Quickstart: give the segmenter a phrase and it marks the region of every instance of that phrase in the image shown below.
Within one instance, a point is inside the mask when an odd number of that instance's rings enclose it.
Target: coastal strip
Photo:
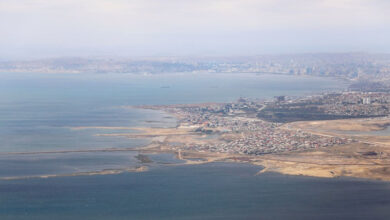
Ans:
[[[46,178],[65,177],[84,176],[105,175],[112,175],[119,174],[127,172],[144,172],[148,170],[148,166],[142,166],[133,168],[115,169],[107,169],[99,171],[79,172],[72,173],[66,174],[54,174],[46,175],[26,176],[16,176],[4,177],[0,177],[0,180],[18,180],[25,179],[42,178]]]

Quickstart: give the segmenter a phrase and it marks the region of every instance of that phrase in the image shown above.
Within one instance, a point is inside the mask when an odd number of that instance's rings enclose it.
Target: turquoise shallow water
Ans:
[[[8,152],[66,151],[114,148],[129,148],[145,145],[150,140],[140,140],[95,136],[100,133],[123,132],[134,132],[130,130],[109,130],[97,129],[73,130],[69,128],[80,126],[113,126],[126,127],[139,126],[170,127],[175,126],[176,120],[163,112],[147,110],[123,108],[123,106],[136,105],[233,101],[241,96],[256,98],[270,98],[276,95],[300,95],[316,92],[345,88],[345,84],[332,79],[323,79],[306,77],[242,75],[176,74],[158,76],[100,75],[0,74],[0,177],[34,176],[117,169],[143,165],[135,157],[137,152],[77,152],[62,154],[43,154],[9,155]],[[212,164],[196,166],[184,166],[171,155],[147,155],[155,162],[148,164],[150,171],[142,173],[127,173],[116,175],[40,178],[0,181],[0,219],[134,219],[389,219],[389,184],[379,182],[343,179],[321,179],[301,177],[292,177],[274,174],[253,175],[262,168],[240,164]]]

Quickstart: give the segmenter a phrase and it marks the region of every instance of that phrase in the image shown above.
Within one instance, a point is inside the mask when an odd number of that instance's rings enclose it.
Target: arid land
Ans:
[[[149,145],[135,149],[107,149],[111,151],[134,150],[144,153],[172,153],[187,164],[197,164],[213,162],[236,162],[249,163],[263,167],[259,174],[266,172],[275,172],[291,175],[300,175],[329,178],[342,176],[390,181],[390,132],[386,133],[387,129],[390,124],[390,93],[361,93],[353,92],[351,93],[329,94],[292,99],[277,97],[276,101],[263,101],[259,102],[241,99],[233,103],[211,103],[180,105],[152,106],[142,106],[138,108],[162,110],[177,118],[177,126],[172,128],[88,127],[78,127],[77,129],[122,130],[122,133],[102,133],[97,136],[120,136],[130,138],[148,138],[152,140]],[[123,133],[123,130],[132,130],[132,133]]]
[[[212,144],[221,140],[217,139],[198,139],[204,135],[195,134],[189,131],[185,135],[180,127],[169,130],[169,136],[167,131],[161,134],[160,138],[148,146],[138,150],[148,153],[172,153],[176,154],[178,158],[186,160],[186,164],[198,164],[212,162],[244,162],[265,167],[258,173],[269,172],[276,172],[291,175],[301,175],[317,177],[336,177],[343,176],[373,179],[390,181],[390,147],[383,145],[364,143],[356,143],[345,145],[334,146],[330,148],[325,148],[301,151],[297,151],[260,155],[249,155],[233,153],[225,153],[190,150],[184,150],[179,147],[172,147],[171,144],[175,142],[175,146],[188,143],[203,143]],[[144,129],[146,135],[150,130],[155,138],[157,133],[151,129]],[[175,131],[180,131],[176,136]]]
[[[204,163],[217,161],[249,163],[265,167],[258,173],[275,172],[291,175],[301,175],[317,177],[338,177],[342,176],[390,181],[390,132],[378,135],[375,131],[385,131],[390,124],[387,110],[388,94],[369,94],[374,101],[369,100],[369,104],[358,101],[347,105],[344,100],[357,100],[366,98],[366,94],[352,93],[353,94],[330,95],[295,101],[264,103],[258,103],[242,100],[232,104],[215,104],[211,103],[194,105],[153,106],[148,108],[163,110],[174,115],[178,118],[178,126],[174,128],[138,128],[139,134],[108,134],[125,136],[129,138],[146,137],[153,138],[152,144],[138,150],[146,152],[168,152],[176,154],[178,158],[183,159],[190,164]],[[278,122],[266,121],[259,116],[259,112],[270,107],[280,109],[298,108],[313,109],[313,103],[322,103],[315,108],[315,112],[321,111],[321,116],[328,114],[334,116],[346,118],[335,120],[305,120],[282,123]],[[299,114],[300,118],[305,118],[305,114]]]

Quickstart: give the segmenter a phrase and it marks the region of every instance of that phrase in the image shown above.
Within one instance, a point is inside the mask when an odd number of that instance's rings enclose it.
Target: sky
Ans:
[[[386,53],[390,52],[390,0],[385,0],[0,0],[0,59],[22,59],[70,56],[220,56],[328,52],[358,52]]]

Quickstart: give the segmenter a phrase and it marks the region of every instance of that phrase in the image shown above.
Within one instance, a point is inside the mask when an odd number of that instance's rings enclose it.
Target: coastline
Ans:
[[[387,173],[387,167],[389,167],[390,163],[381,165],[376,163],[367,163],[351,162],[343,163],[340,161],[333,161],[333,163],[329,163],[325,162],[321,163],[311,162],[309,158],[313,159],[312,154],[316,154],[318,152],[310,152],[307,156],[307,158],[299,158],[298,155],[291,155],[253,156],[204,152],[180,151],[181,156],[179,158],[178,152],[169,149],[154,146],[138,149],[144,153],[169,153],[174,154],[177,158],[187,161],[183,164],[177,164],[180,165],[193,165],[217,162],[246,163],[263,167],[257,174],[260,174],[268,172],[274,172],[286,175],[305,176],[323,178],[349,177],[375,180],[390,181],[390,177]]]
[[[47,178],[64,177],[85,176],[106,175],[112,175],[119,174],[127,172],[146,172],[149,168],[145,166],[141,166],[139,167],[130,168],[116,169],[106,169],[98,171],[79,172],[62,174],[55,174],[41,175],[21,176],[4,177],[0,177],[0,180],[19,180],[28,179],[43,178],[41,179]]]
[[[215,152],[199,152],[180,149],[181,150],[173,149],[169,146],[169,143],[180,141],[198,141],[193,137],[200,135],[195,133],[187,126],[179,123],[173,130],[161,132],[152,128],[142,128],[138,130],[145,132],[143,135],[150,135],[158,139],[148,146],[138,149],[142,152],[160,153],[162,152],[175,154],[178,159],[185,159],[187,164],[198,164],[214,162],[233,162],[248,163],[264,167],[258,174],[269,172],[275,172],[287,175],[306,176],[325,178],[346,177],[359,178],[375,180],[390,181],[390,161],[387,157],[381,158],[370,155],[365,155],[360,152],[376,152],[380,151],[390,155],[390,150],[382,146],[377,146],[372,143],[360,142],[326,148],[271,154],[259,155],[227,154]],[[363,128],[367,130],[374,131],[385,129],[390,120],[384,121],[380,118],[375,119],[359,119],[333,120],[329,123],[345,123],[345,121],[351,122],[351,126],[356,130]],[[319,132],[315,129],[305,129],[314,134],[336,136],[338,133],[333,133]],[[295,123],[287,123],[284,129],[301,129],[301,127],[297,126],[300,122]],[[179,114],[173,114],[162,107],[153,107],[153,109],[165,110],[166,112],[176,116],[179,119],[184,117]],[[360,127],[354,127],[354,124],[362,123]],[[366,124],[373,125],[367,129]],[[330,121],[321,121],[321,123],[327,123]],[[197,161],[193,159],[202,159]],[[312,123],[310,122],[302,122],[303,123]],[[342,133],[340,136],[345,137]]]
[[[1,155],[48,154],[76,153],[81,152],[108,152],[135,151],[141,153],[151,153],[155,154],[166,153],[176,155],[176,158],[185,161],[176,165],[195,165],[216,162],[248,163],[254,165],[264,167],[258,173],[274,172],[287,175],[319,177],[323,178],[348,177],[376,180],[390,181],[390,160],[387,156],[390,152],[383,144],[379,143],[375,145],[362,137],[359,142],[325,148],[255,155],[232,153],[213,152],[205,150],[190,150],[179,147],[190,144],[216,144],[230,138],[236,138],[236,134],[223,133],[219,127],[214,129],[211,134],[197,131],[199,127],[181,121],[186,116],[167,107],[192,107],[214,105],[221,105],[221,103],[208,103],[206,104],[172,105],[158,106],[144,106],[135,108],[144,108],[162,111],[177,119],[177,126],[168,128],[142,127],[115,127],[101,126],[87,127],[83,126],[68,128],[73,130],[96,129],[103,133],[95,134],[97,136],[106,136],[131,138],[151,138],[150,144],[136,148],[115,148],[80,150],[33,152],[16,152],[2,153]],[[282,125],[280,129],[293,130],[301,129],[315,135],[348,137],[351,135],[339,134],[334,128],[342,125],[344,130],[368,131],[376,131],[384,128],[390,123],[390,119],[375,118],[377,119],[349,119],[326,121],[310,121],[286,123]],[[75,173],[69,174],[59,174],[36,176],[12,177],[0,178],[0,180],[7,180],[29,178],[45,178],[67,176],[104,175],[117,174],[125,172],[142,172],[147,171],[147,164],[141,163],[143,168],[128,168]],[[103,130],[129,130],[131,133],[109,133],[105,134]],[[240,120],[256,120],[243,116],[239,116]],[[385,152],[378,155],[371,155],[366,152]]]

